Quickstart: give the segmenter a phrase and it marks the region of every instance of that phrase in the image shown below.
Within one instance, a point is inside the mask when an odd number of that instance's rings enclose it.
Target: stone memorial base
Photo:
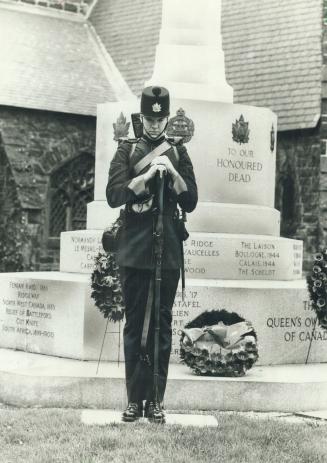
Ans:
[[[165,410],[200,410],[282,412],[316,411],[327,410],[327,396],[325,392],[327,385],[327,365],[291,365],[254,367],[243,377],[235,378],[204,377],[195,375],[185,365],[171,364],[169,370],[167,388],[165,396]],[[97,361],[81,361],[15,351],[0,348],[0,402],[19,407],[39,407],[105,409],[122,410],[126,405],[126,395],[124,375],[126,366],[122,363],[101,362],[97,373]]]
[[[0,302],[0,347],[10,348],[51,355],[86,360],[98,360],[107,322],[96,308],[90,296],[90,276],[59,272],[31,272],[0,274],[1,297]],[[179,342],[181,330],[185,324],[204,311],[213,309],[234,311],[252,322],[258,335],[259,365],[267,365],[305,363],[311,338],[312,344],[308,362],[327,362],[327,332],[319,329],[313,330],[316,316],[310,307],[305,280],[300,280],[291,282],[273,281],[244,281],[187,279],[187,296],[183,302],[179,291],[173,309],[173,346],[171,362],[179,362]],[[123,323],[109,323],[103,349],[102,360],[123,360],[122,335]]]
[[[4,347],[57,356],[79,359],[98,359],[105,328],[105,320],[95,307],[90,296],[90,276],[69,273],[53,272],[23,272],[21,273],[4,273],[0,275],[1,298],[0,303],[0,347]]]
[[[288,239],[274,236],[207,233],[199,232],[191,232],[189,238],[184,244],[185,270],[186,278],[215,279],[258,280],[289,280],[300,279],[302,274],[302,250],[303,246],[301,241]],[[63,232],[61,236],[60,259],[60,272],[91,273],[94,267],[94,257],[102,248],[101,244],[102,230],[82,230],[81,231]]]
[[[200,232],[204,230],[211,233],[228,233],[235,234],[240,233],[279,236],[280,232],[280,213],[275,209],[264,206],[208,202],[198,202],[195,212],[187,215],[187,230]],[[112,224],[117,218],[119,214],[119,208],[113,209],[109,207],[106,201],[94,201],[87,204],[87,229],[92,230],[103,230]]]

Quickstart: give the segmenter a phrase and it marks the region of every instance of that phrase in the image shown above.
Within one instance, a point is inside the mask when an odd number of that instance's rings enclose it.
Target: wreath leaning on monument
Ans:
[[[121,285],[119,277],[118,266],[115,261],[114,253],[110,253],[102,251],[95,257],[95,268],[91,276],[91,286],[92,290],[91,297],[95,300],[95,304],[98,308],[105,318],[115,322],[120,321],[124,318],[125,309],[123,301]]]
[[[257,337],[254,329],[251,323],[234,312],[231,313],[225,310],[214,310],[204,312],[187,324],[183,330],[180,342],[180,355],[182,362],[189,366],[197,375],[217,376],[243,376],[247,370],[251,368],[258,358]]]
[[[315,255],[314,262],[311,274],[307,276],[307,285],[313,310],[314,310],[317,316],[317,320],[322,329],[327,329],[327,248],[324,248],[322,251]]]

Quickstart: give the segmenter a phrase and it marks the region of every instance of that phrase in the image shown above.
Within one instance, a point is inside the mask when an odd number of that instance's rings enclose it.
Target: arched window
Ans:
[[[86,229],[86,213],[87,203],[93,200],[94,184],[94,157],[86,153],[83,153],[54,172],[50,181],[49,237],[59,237],[62,231]]]

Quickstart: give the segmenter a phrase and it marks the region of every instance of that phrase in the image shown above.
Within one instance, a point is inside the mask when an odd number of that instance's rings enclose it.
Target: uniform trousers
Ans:
[[[150,358],[150,366],[140,360],[142,331],[150,281],[154,274],[154,270],[146,270],[127,267],[120,267],[122,289],[126,311],[126,321],[123,332],[125,363],[126,386],[128,402],[140,402],[144,400],[154,400],[153,373],[154,347],[154,307],[152,307],[151,318],[147,342],[147,352]],[[172,310],[181,269],[163,269],[161,284],[159,354],[158,399],[162,402],[165,393],[172,342]]]

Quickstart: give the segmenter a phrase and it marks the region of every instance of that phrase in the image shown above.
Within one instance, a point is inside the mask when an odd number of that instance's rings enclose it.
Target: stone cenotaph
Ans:
[[[186,279],[186,300],[182,300],[179,290],[174,304],[172,361],[179,361],[179,338],[184,324],[206,310],[223,309],[236,312],[253,323],[258,336],[259,365],[305,363],[310,344],[309,362],[323,362],[327,360],[327,333],[314,327],[315,316],[310,307],[305,281],[302,277],[302,242],[280,237],[280,214],[274,207],[277,125],[277,116],[268,108],[233,104],[233,89],[226,83],[220,31],[220,0],[197,2],[164,0],[160,41],[157,47],[153,77],[145,85],[163,85],[169,89],[171,96],[170,135],[184,135],[187,148],[193,163],[199,191],[199,203],[197,209],[189,215],[187,225],[190,235],[184,246]],[[0,346],[79,359],[98,359],[106,323],[90,297],[90,275],[94,266],[94,258],[101,248],[102,230],[117,218],[119,212],[108,207],[105,196],[109,165],[117,147],[114,125],[120,125],[125,135],[133,137],[130,115],[139,111],[139,101],[135,99],[99,105],[97,119],[96,165],[94,201],[87,206],[87,230],[61,233],[60,272],[1,274],[0,327]],[[109,324],[102,356],[103,360],[115,361],[124,357],[120,345],[122,325]]]

